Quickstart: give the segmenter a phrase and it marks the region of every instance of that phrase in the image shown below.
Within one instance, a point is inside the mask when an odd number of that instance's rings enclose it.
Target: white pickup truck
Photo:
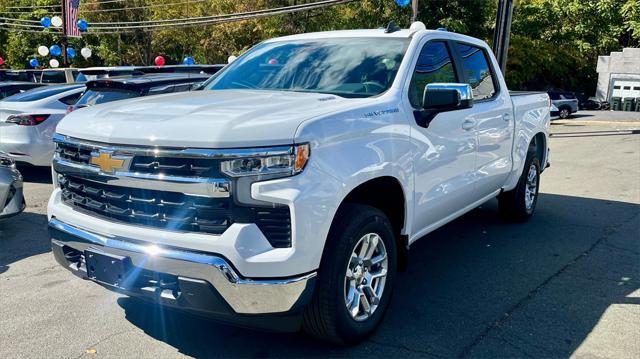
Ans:
[[[311,33],[272,39],[258,44],[204,83],[202,91],[126,100],[75,111],[62,120],[55,136],[54,191],[47,207],[53,251],[58,262],[76,274],[132,296],[241,325],[282,330],[304,330],[316,337],[340,343],[357,342],[371,333],[380,322],[388,306],[398,270],[403,267],[411,243],[491,199],[498,198],[500,211],[507,218],[520,221],[530,218],[536,205],[540,174],[548,163],[549,97],[543,93],[510,94],[488,46],[483,41],[455,33],[425,30],[420,22],[407,29],[395,28]]]

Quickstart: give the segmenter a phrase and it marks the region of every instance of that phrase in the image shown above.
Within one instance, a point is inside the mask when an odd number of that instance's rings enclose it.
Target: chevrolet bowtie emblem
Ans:
[[[102,152],[97,155],[93,154],[90,163],[99,166],[102,172],[112,173],[116,170],[125,168],[125,162],[126,162],[124,158],[115,158],[109,153]]]

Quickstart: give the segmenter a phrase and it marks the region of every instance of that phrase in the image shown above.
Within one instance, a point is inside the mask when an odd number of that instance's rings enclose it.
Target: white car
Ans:
[[[15,163],[12,158],[1,152],[0,153],[0,219],[2,219],[16,215],[22,212],[25,207],[25,201],[23,195],[23,185],[21,173],[16,168]]]
[[[540,175],[548,163],[549,96],[545,93],[510,93],[489,46],[481,40],[451,32],[427,30],[419,23],[403,31],[391,23],[387,29],[343,31],[303,34],[268,40],[256,45],[203,84],[201,91],[145,97],[90,107],[70,114],[58,125],[56,156],[53,163],[55,187],[47,207],[54,257],[64,268],[109,288],[158,303],[221,318],[239,324],[291,330],[302,328],[316,337],[340,343],[357,342],[371,333],[380,323],[389,304],[394,284],[412,243],[485,202],[498,197],[500,212],[509,220],[524,221],[532,217],[537,201]]]
[[[0,102],[0,150],[6,153],[16,161],[30,164],[36,166],[50,166],[54,149],[52,138],[58,123],[65,115],[69,106],[73,105],[83,93],[85,85],[54,85],[41,87],[8,97]]]

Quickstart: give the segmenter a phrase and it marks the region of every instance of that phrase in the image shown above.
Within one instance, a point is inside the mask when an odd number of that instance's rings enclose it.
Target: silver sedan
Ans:
[[[4,153],[0,152],[0,219],[12,216],[21,213],[25,207],[25,201],[23,195],[23,186],[22,177],[20,173],[16,168],[14,160]]]

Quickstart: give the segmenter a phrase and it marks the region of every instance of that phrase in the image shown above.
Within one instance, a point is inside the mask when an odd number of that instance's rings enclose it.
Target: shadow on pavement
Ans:
[[[0,275],[8,270],[10,264],[32,256],[48,252],[52,249],[50,243],[47,233],[47,220],[45,215],[28,212],[24,212],[16,216],[8,218],[0,221]]]
[[[44,184],[52,184],[51,171],[51,167],[39,167],[28,165],[22,165],[18,164],[18,169],[21,173],[23,177],[25,182],[39,183]]]
[[[631,203],[548,194],[540,194],[537,214],[526,224],[506,224],[498,219],[495,200],[434,232],[412,246],[408,270],[399,275],[392,303],[384,321],[372,338],[358,346],[341,348],[315,342],[300,334],[274,334],[236,328],[160,308],[127,298],[118,300],[128,320],[149,335],[174,347],[184,354],[197,357],[224,357],[377,356],[465,357],[470,356],[514,357],[566,357],[571,355],[593,329],[607,308],[620,303],[640,304],[639,298],[628,298],[629,294],[640,287],[640,251],[637,244],[639,206]]]

